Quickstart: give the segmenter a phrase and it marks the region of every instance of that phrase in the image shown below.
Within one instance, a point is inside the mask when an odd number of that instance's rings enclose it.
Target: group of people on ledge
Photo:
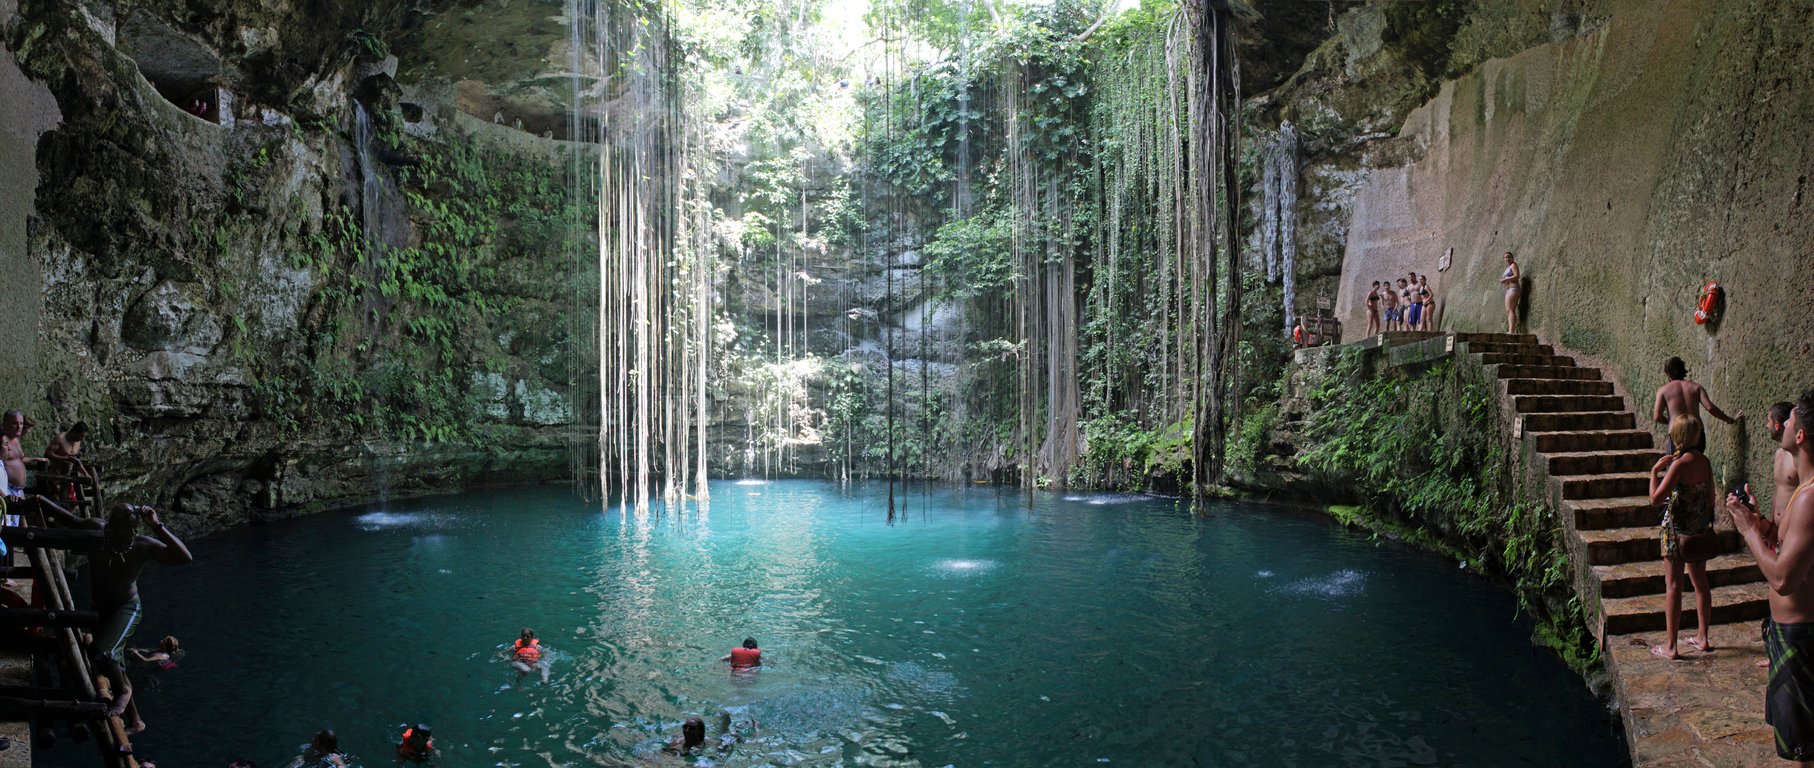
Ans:
[[[1368,321],[1366,336],[1371,336],[1384,331],[1428,331],[1434,328],[1436,297],[1428,282],[1428,274],[1420,276],[1411,271],[1406,278],[1398,278],[1395,286],[1392,280],[1374,281],[1365,299]]]
[[[108,679],[111,695],[107,716],[123,718],[127,734],[141,733],[146,726],[133,701],[133,687],[125,666],[129,659],[157,668],[173,666],[179,650],[175,637],[166,637],[156,650],[129,649],[126,644],[143,617],[137,581],[145,565],[154,560],[168,564],[190,563],[194,558],[182,540],[164,524],[154,508],[122,502],[111,504],[100,518],[71,512],[84,508],[98,484],[97,470],[81,454],[90,428],[80,420],[51,438],[42,456],[26,456],[22,442],[33,423],[17,409],[0,414],[0,463],[4,464],[4,489],[0,496],[8,526],[23,524],[28,513],[40,513],[46,524],[100,532],[99,546],[88,553],[90,572],[90,609],[100,616],[95,632],[83,636],[90,666]],[[51,587],[39,584],[31,593],[41,607]],[[0,541],[0,554],[10,563],[15,559]],[[40,468],[32,484],[27,467],[35,465]]]
[[[1804,390],[1795,400],[1772,403],[1765,424],[1776,447],[1772,463],[1770,512],[1763,514],[1749,483],[1741,477],[1724,497],[1726,511],[1768,584],[1769,617],[1761,625],[1766,658],[1757,664],[1769,668],[1764,708],[1765,719],[1775,731],[1778,755],[1814,767],[1814,496],[1806,492],[1814,483],[1814,391]],[[1688,378],[1685,363],[1673,357],[1663,367],[1668,380],[1657,392],[1652,417],[1669,425],[1666,450],[1649,471],[1650,502],[1663,505],[1661,548],[1665,562],[1666,642],[1651,648],[1651,654],[1673,661],[1683,658],[1678,648],[1681,582],[1684,570],[1695,591],[1698,632],[1685,643],[1702,654],[1715,650],[1709,627],[1714,604],[1706,563],[1723,552],[1715,521],[1714,471],[1704,452],[1706,443],[1700,410],[1731,424],[1743,419],[1743,411],[1729,416],[1713,403],[1705,388]]]
[[[516,639],[502,649],[501,654],[517,672],[519,682],[532,673],[539,672],[543,683],[549,682],[551,662],[533,628],[524,627]],[[340,748],[337,733],[329,728],[317,733],[284,768],[348,768],[354,760]],[[394,751],[397,762],[404,764],[422,764],[440,756],[440,750],[435,747],[432,728],[427,724],[405,725]],[[689,717],[683,722],[681,733],[668,739],[661,749],[669,754],[686,755],[700,753],[707,749],[705,721],[699,717]],[[730,711],[720,711],[719,716],[720,734],[713,748],[720,754],[728,753],[739,743],[754,735],[758,726],[752,717],[733,725]],[[755,639],[750,636],[718,661],[730,663],[730,669],[735,672],[752,671],[762,666],[761,652]],[[231,762],[228,768],[259,768],[258,763],[247,758]]]
[[[1395,331],[1431,331],[1435,329],[1437,295],[1429,284],[1429,275],[1409,272],[1406,277],[1373,282],[1364,300],[1367,314],[1366,336]],[[1523,276],[1512,252],[1508,251],[1503,254],[1505,268],[1498,281],[1502,289],[1508,333],[1516,333]]]

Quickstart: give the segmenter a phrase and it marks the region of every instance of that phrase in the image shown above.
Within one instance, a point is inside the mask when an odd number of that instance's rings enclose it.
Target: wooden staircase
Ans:
[[[1648,501],[1648,471],[1660,455],[1649,432],[1637,429],[1637,417],[1597,368],[1584,367],[1528,334],[1456,334],[1455,342],[1496,382],[1503,399],[1509,401],[1518,424],[1515,432],[1546,476],[1550,505],[1560,513],[1584,602],[1602,637],[1664,629],[1664,565],[1660,553],[1660,507]],[[1723,526],[1718,530],[1725,553],[1708,563],[1715,624],[1756,621],[1768,615],[1767,585],[1735,532]],[[1691,632],[1698,620],[1690,586],[1684,581],[1682,627]]]

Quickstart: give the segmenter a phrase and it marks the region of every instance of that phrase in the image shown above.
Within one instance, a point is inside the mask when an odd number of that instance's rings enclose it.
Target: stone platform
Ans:
[[[1662,631],[1609,637],[1606,660],[1624,717],[1634,768],[1681,768],[1775,766],[1787,764],[1775,756],[1773,733],[1763,719],[1763,701],[1768,671],[1753,665],[1765,656],[1756,622],[1712,627],[1713,653],[1700,654],[1680,642],[1681,661],[1671,662],[1650,655],[1649,647],[1664,642]],[[1680,639],[1685,641],[1693,633],[1685,631]]]

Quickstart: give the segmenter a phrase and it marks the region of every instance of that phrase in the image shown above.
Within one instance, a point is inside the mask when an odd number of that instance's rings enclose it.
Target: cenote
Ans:
[[[490,492],[405,502],[233,530],[196,542],[196,564],[148,572],[142,638],[178,633],[188,653],[177,668],[143,678],[141,696],[152,730],[135,741],[140,754],[166,765],[222,765],[239,757],[282,766],[318,727],[332,727],[359,764],[388,764],[402,723],[431,723],[445,765],[1121,765],[1154,766],[1619,765],[1627,759],[1617,724],[1560,661],[1533,646],[1511,596],[1446,560],[1338,527],[1324,517],[1258,504],[1211,504],[1202,515],[1171,499],[1129,495],[1066,494],[936,486],[902,495],[902,519],[887,523],[885,487],[802,481],[715,481],[709,507],[606,513],[559,488]],[[681,760],[655,751],[691,715],[714,723],[722,710],[760,722],[759,734],[727,755]],[[537,629],[554,658],[551,684],[521,684],[498,652],[524,625]],[[760,640],[767,666],[733,675],[718,659],[747,635]]]

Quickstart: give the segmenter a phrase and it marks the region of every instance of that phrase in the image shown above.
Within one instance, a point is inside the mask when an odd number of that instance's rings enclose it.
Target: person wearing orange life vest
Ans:
[[[417,763],[421,763],[439,754],[432,741],[432,731],[426,724],[406,728],[396,749],[397,760]]]
[[[533,630],[526,627],[507,653],[512,665],[519,671],[518,682],[533,670],[540,670],[542,683],[548,683],[550,674],[550,668]]]
[[[721,663],[728,660],[733,670],[746,669],[752,669],[762,665],[761,654],[756,640],[752,637],[746,637],[741,646],[732,649],[728,655],[720,659]]]

